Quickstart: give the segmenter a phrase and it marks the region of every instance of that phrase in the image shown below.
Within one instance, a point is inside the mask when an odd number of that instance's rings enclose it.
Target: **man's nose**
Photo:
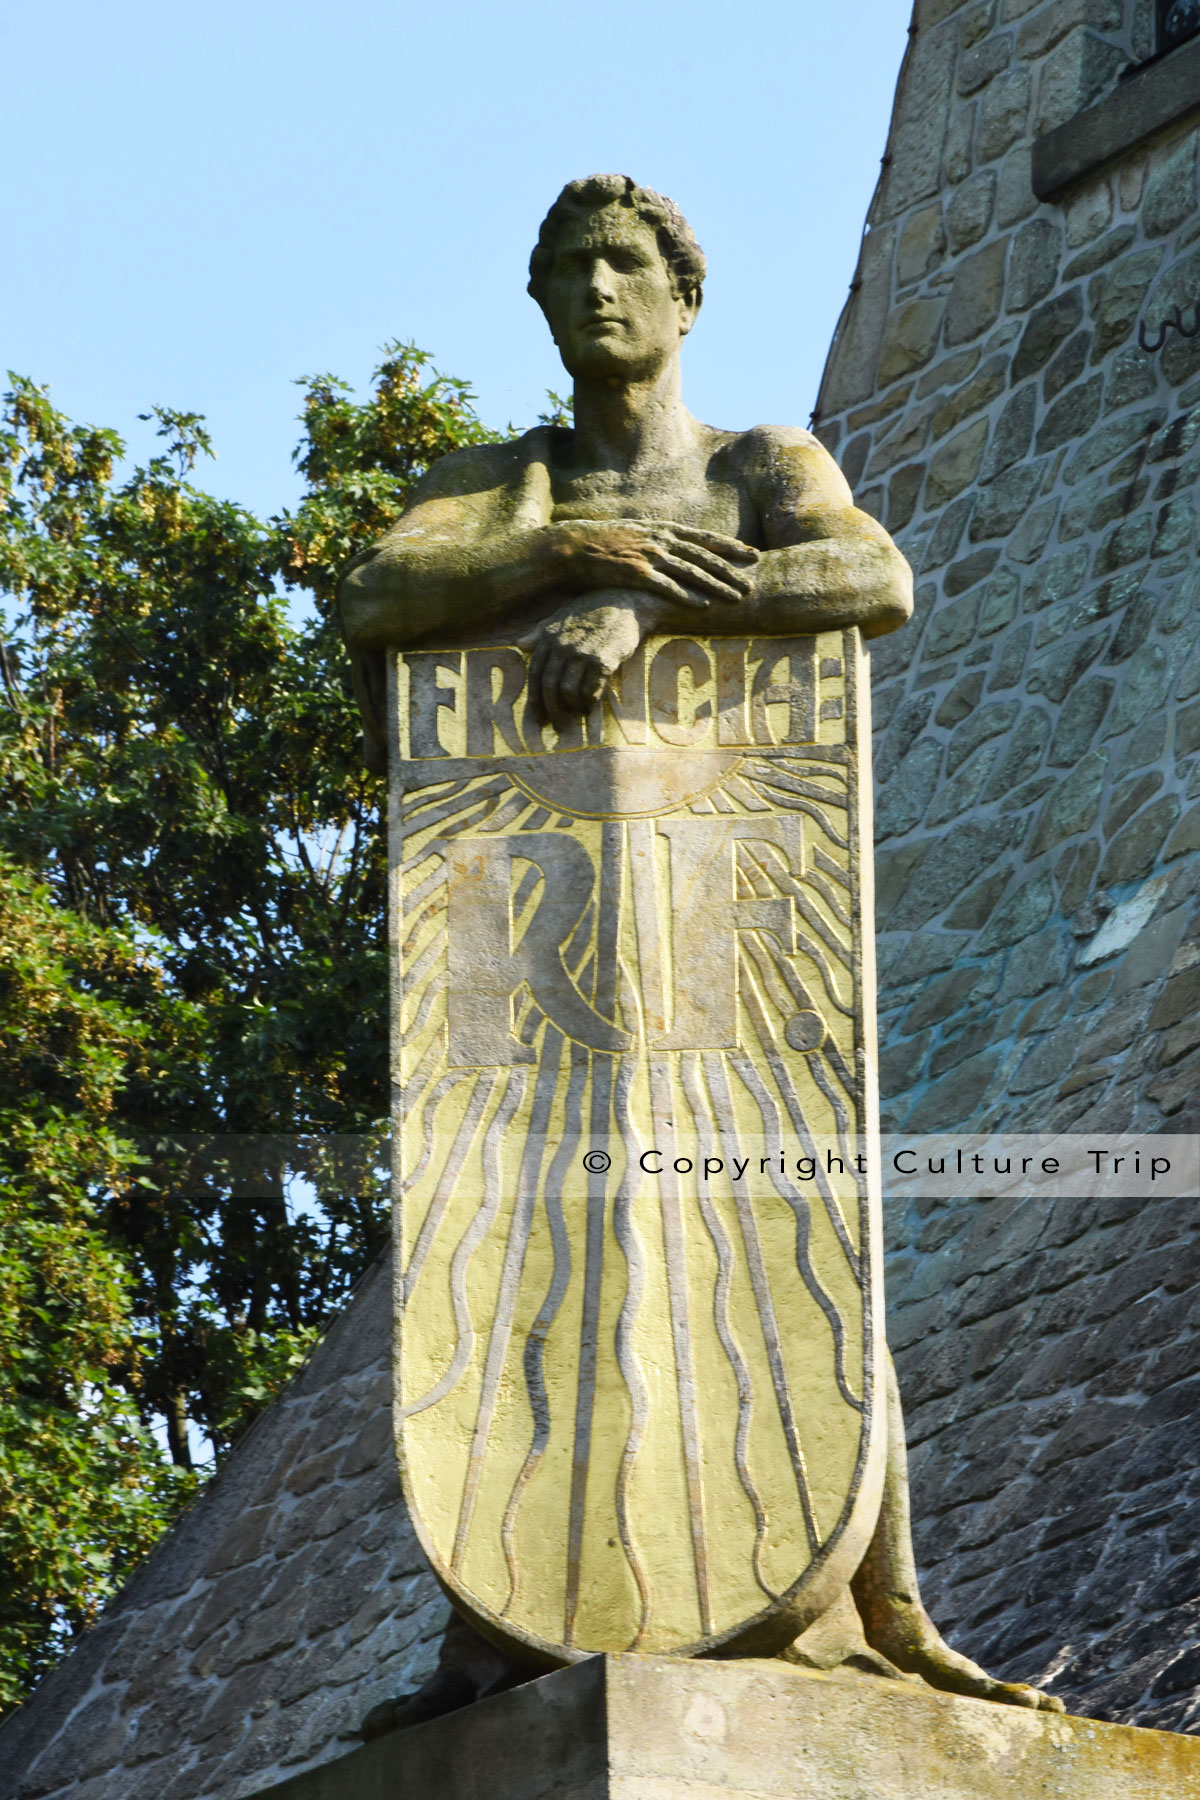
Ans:
[[[589,293],[599,298],[611,298],[615,296],[615,286],[611,266],[602,258],[597,258],[592,264],[589,274],[588,287]]]

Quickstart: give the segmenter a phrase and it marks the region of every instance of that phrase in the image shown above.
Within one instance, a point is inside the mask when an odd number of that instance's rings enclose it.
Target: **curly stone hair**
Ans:
[[[684,216],[672,200],[619,174],[599,174],[569,182],[556,199],[541,226],[538,241],[531,257],[528,291],[544,310],[546,287],[560,233],[568,222],[614,204],[628,207],[653,228],[677,295],[700,298],[707,265],[705,256]]]

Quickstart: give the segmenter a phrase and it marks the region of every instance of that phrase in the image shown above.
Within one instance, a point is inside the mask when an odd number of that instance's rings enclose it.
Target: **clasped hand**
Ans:
[[[570,521],[549,528],[547,551],[564,584],[579,590],[520,642],[532,652],[529,674],[529,704],[535,721],[560,729],[575,715],[588,711],[599,697],[608,678],[634,653],[642,639],[666,613],[682,606],[703,610],[714,600],[735,604],[749,593],[760,552],[736,538],[665,520]]]

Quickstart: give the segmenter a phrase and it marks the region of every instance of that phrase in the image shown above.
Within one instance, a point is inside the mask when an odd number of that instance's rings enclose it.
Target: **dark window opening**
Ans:
[[[1157,16],[1157,52],[1161,54],[1174,48],[1200,31],[1200,0],[1156,0]]]

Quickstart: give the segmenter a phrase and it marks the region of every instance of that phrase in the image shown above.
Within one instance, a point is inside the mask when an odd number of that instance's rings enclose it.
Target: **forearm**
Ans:
[[[765,552],[756,568],[751,592],[735,607],[711,607],[705,621],[710,631],[782,635],[807,634],[857,625],[866,639],[880,636],[903,625],[912,613],[912,573],[906,561],[889,540],[832,537]],[[684,620],[672,618],[666,628],[682,626]]]
[[[406,541],[384,542],[354,558],[340,579],[338,601],[344,635],[352,650],[403,648],[436,637],[485,629],[501,618],[544,597],[560,597],[564,583],[547,529],[537,528],[473,544],[438,544],[421,550]]]

